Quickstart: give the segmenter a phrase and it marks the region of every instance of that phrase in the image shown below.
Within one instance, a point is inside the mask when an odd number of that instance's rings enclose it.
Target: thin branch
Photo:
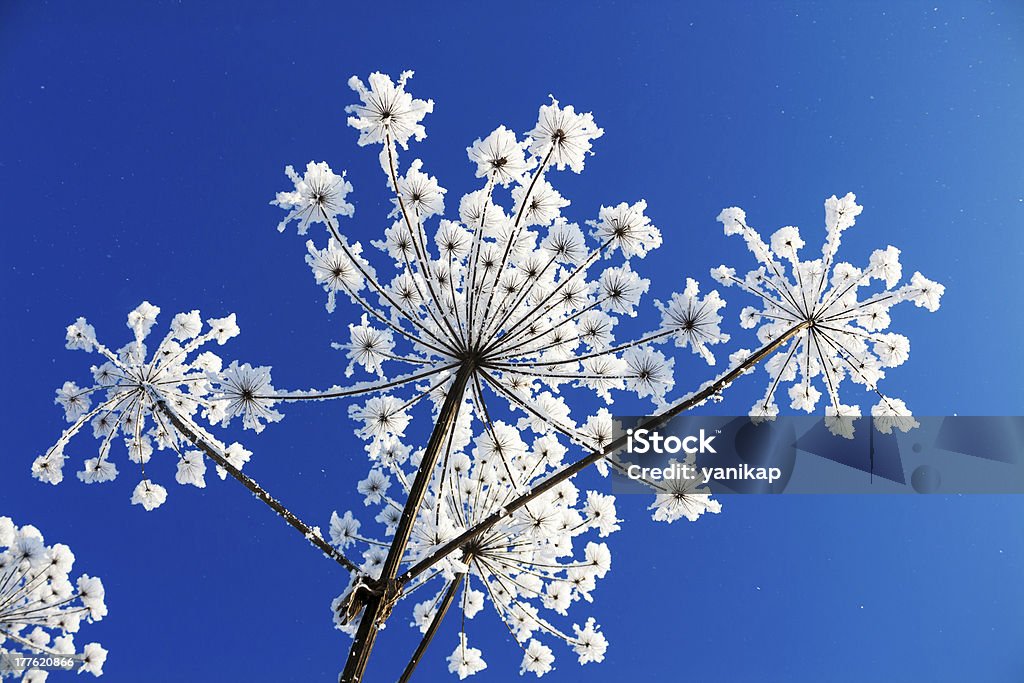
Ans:
[[[363,267],[358,258],[352,254],[336,227],[329,218],[325,217],[326,223],[332,236],[340,246],[344,254],[357,269],[365,280],[397,311],[401,313],[412,325],[431,337],[439,344],[453,354],[458,352],[428,328],[418,316],[409,313],[402,307],[377,283],[375,278],[370,276]],[[383,321],[381,314],[368,304],[363,303],[363,307]],[[346,286],[346,291],[354,298],[358,300],[358,296]],[[409,335],[405,330],[397,330],[404,335]]]
[[[255,399],[269,399],[281,401],[327,400],[383,391],[417,381],[454,368],[459,364],[457,363],[450,363],[443,366],[433,368],[428,370],[403,376],[396,379],[383,382],[358,384],[348,388],[319,392],[302,392],[254,396]]]
[[[507,362],[490,364],[497,369],[509,369],[514,370],[521,365],[532,367],[560,365],[579,362],[591,358],[612,354],[663,338],[676,332],[670,329],[660,331],[634,341],[599,351],[592,352],[584,355],[571,357],[567,359],[551,361],[533,361],[526,363],[517,363]]]
[[[315,531],[270,494],[254,480],[243,473],[225,458],[218,447],[205,435],[200,427],[186,418],[179,416],[165,401],[162,397],[154,397],[156,407],[171,423],[178,431],[234,478],[240,482],[291,526],[300,532],[311,543],[318,548],[326,555],[351,572],[361,573],[359,567],[326,541]]]
[[[492,202],[495,173],[491,172],[484,189],[485,200],[481,213],[480,219],[474,229],[469,252],[470,257],[469,268],[469,282],[468,295],[466,299],[466,330],[467,348],[473,346],[473,337],[476,306],[477,274],[480,248],[484,238],[483,232],[486,221],[487,211]]]
[[[614,241],[610,238],[590,252],[586,258],[581,261],[571,273],[559,281],[556,287],[542,299],[534,304],[526,314],[518,320],[503,334],[499,336],[502,326],[511,319],[515,312],[533,289],[541,280],[544,274],[557,258],[557,254],[553,254],[546,265],[530,281],[512,307],[507,310],[505,314],[494,328],[492,337],[488,343],[490,348],[501,346],[509,341],[512,334],[522,323],[531,318],[534,313],[550,301],[563,287],[585,271],[602,252]],[[550,305],[541,315],[550,310]]]
[[[424,635],[397,683],[407,683],[409,679],[425,652],[452,603],[455,595],[465,576],[461,574],[451,582],[441,601],[433,618]]]

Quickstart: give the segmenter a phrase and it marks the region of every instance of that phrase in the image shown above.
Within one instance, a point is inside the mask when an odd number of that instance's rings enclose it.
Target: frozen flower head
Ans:
[[[551,104],[541,106],[537,123],[534,129],[528,133],[531,140],[530,151],[538,157],[549,157],[551,163],[561,171],[567,166],[575,173],[582,173],[586,154],[591,153],[592,141],[602,136],[604,131],[595,124],[592,114],[588,113],[577,114],[572,106],[561,107],[556,99],[551,98]]]
[[[359,96],[361,103],[347,106],[345,112],[353,115],[348,118],[348,124],[360,131],[359,146],[390,140],[406,149],[410,136],[420,141],[427,135],[421,122],[425,115],[433,111],[433,100],[416,100],[405,89],[406,83],[413,76],[413,71],[405,71],[400,75],[397,85],[387,75],[376,72],[369,76],[369,88],[355,75],[347,83]]]
[[[909,356],[909,340],[904,336],[890,331],[890,311],[895,304],[908,300],[930,311],[937,310],[944,287],[916,273],[903,286],[899,250],[891,246],[874,251],[863,269],[836,259],[843,231],[853,226],[862,209],[851,192],[841,199],[834,196],[825,201],[825,240],[819,258],[803,259],[800,253],[805,244],[797,228],[789,225],[776,231],[767,243],[746,222],[746,214],[739,208],[724,209],[718,217],[728,235],[740,235],[760,265],[742,277],[724,265],[711,272],[723,286],[735,286],[757,298],[756,305],[744,308],[739,316],[743,328],[755,328],[762,345],[785,339],[778,351],[765,365],[770,376],[767,391],[751,410],[753,415],[770,417],[778,413],[777,396],[782,389],[791,409],[813,412],[824,399],[828,426],[836,433],[852,438],[852,421],[861,415],[859,406],[843,404],[839,391],[844,380],[860,386],[874,397],[875,426],[885,431],[916,426],[903,402],[886,395],[878,388],[888,369],[902,364]]]
[[[98,643],[89,643],[79,652],[73,640],[83,624],[101,620],[107,613],[104,587],[99,579],[84,574],[72,583],[71,574],[75,558],[70,549],[62,544],[47,545],[38,529],[28,525],[18,528],[9,517],[0,517],[0,677],[20,677],[24,681],[43,681],[47,673],[42,669],[14,667],[14,657],[66,657],[75,660],[75,668],[79,673],[88,672],[100,677],[107,653]]]
[[[326,218],[327,242],[309,241],[307,258],[317,285],[327,291],[329,311],[346,299],[355,311],[347,337],[334,342],[350,384],[305,392],[239,391],[260,412],[259,400],[323,400],[358,397],[348,409],[371,462],[355,488],[368,514],[347,513],[330,521],[334,546],[363,554],[360,569],[378,591],[360,603],[357,580],[336,603],[339,628],[352,633],[362,604],[373,610],[393,610],[392,587],[425,597],[410,608],[411,624],[429,636],[448,608],[470,620],[489,603],[523,651],[522,672],[543,675],[554,666],[550,643],[562,640],[583,663],[602,661],[608,644],[593,620],[559,623],[592,594],[611,566],[610,548],[583,535],[607,536],[619,527],[613,497],[581,491],[568,481],[535,489],[568,461],[570,447],[599,458],[616,437],[607,409],[579,414],[577,395],[595,395],[604,401],[649,399],[658,409],[670,404],[676,360],[667,341],[712,365],[714,347],[730,339],[721,330],[723,299],[686,278],[684,291],[656,304],[662,318],[656,329],[641,334],[631,319],[641,319],[650,282],[635,266],[663,241],[644,201],[611,201],[588,219],[569,216],[570,202],[552,182],[552,170],[582,171],[594,140],[603,134],[591,115],[554,101],[540,107],[538,123],[524,135],[502,125],[467,149],[481,185],[461,197],[456,216],[443,213],[454,205],[441,183],[418,159],[402,167],[396,149],[425,134],[420,122],[433,105],[405,93],[406,81],[374,73],[368,87],[355,77],[350,83],[362,101],[347,108],[361,145],[382,142],[380,158],[394,208],[371,245],[381,253],[375,258],[346,236],[339,215]],[[713,274],[723,285],[737,284],[761,298],[762,307],[741,312],[744,327],[760,327],[761,356],[780,351],[766,364],[773,384],[759,412],[769,416],[779,410],[772,398],[783,378],[791,405],[810,410],[827,394],[833,423],[854,413],[834,393],[839,380],[856,373],[873,390],[883,368],[904,362],[910,347],[899,335],[885,335],[890,304],[902,297],[934,309],[942,288],[916,275],[904,289],[894,289],[902,274],[895,248],[876,253],[866,271],[833,262],[841,231],[851,226],[859,210],[851,196],[827,204],[827,242],[821,259],[803,262],[798,254],[805,245],[797,229],[787,226],[765,243],[748,227],[743,211],[729,208],[720,216],[728,234],[742,235],[765,266],[741,278],[724,266]],[[657,520],[693,519],[721,510],[705,488],[686,482],[658,488],[652,509]],[[450,669],[462,678],[484,668],[482,652],[469,646],[464,627]],[[411,424],[418,414],[434,421],[434,431],[425,443],[412,438]],[[893,399],[874,411],[895,428],[905,407]],[[863,299],[855,291],[865,278],[885,283],[885,293]],[[730,355],[730,370],[748,365],[755,353]],[[82,327],[74,337],[88,346],[91,333]],[[359,627],[377,628],[378,612]],[[855,326],[871,339],[850,337]],[[472,533],[486,519],[486,531]]]
[[[362,261],[360,256],[362,248],[358,243],[344,249],[334,240],[330,241],[326,249],[317,249],[313,241],[309,239],[306,243],[308,254],[305,258],[306,263],[312,270],[315,280],[329,294],[325,307],[329,312],[333,312],[336,304],[336,294],[340,291],[355,296],[364,286],[366,277],[372,274],[372,269]]]
[[[589,618],[582,630],[577,624],[573,626],[576,636],[576,642],[574,646],[574,650],[578,656],[580,664],[585,664],[589,662],[602,662],[608,646],[608,642],[604,635],[598,630],[593,618]]]
[[[554,660],[554,656],[550,648],[535,639],[530,641],[524,652],[520,670],[520,676],[528,672],[535,674],[538,678],[551,671]]]
[[[481,650],[469,647],[466,635],[462,633],[459,644],[447,659],[449,666],[449,672],[458,675],[460,680],[464,679],[485,669],[487,665],[483,659]]]
[[[518,182],[529,168],[529,163],[523,153],[529,141],[518,142],[515,133],[504,126],[500,126],[484,139],[478,139],[467,150],[470,160],[477,164],[476,178],[492,177],[495,183],[506,186],[513,182]]]
[[[344,200],[353,187],[344,177],[344,172],[340,175],[333,173],[326,162],[316,163],[309,161],[304,175],[300,177],[290,165],[286,167],[285,172],[294,184],[294,191],[279,192],[271,204],[281,207],[289,212],[277,227],[282,233],[290,222],[296,221],[299,235],[305,235],[311,223],[324,223],[341,215],[350,217],[354,215],[354,206]]]
[[[649,508],[654,511],[653,518],[657,521],[663,521],[669,523],[684,517],[691,522],[695,521],[706,512],[717,514],[721,511],[721,503],[711,498],[711,492],[697,475],[693,479],[682,476],[672,479],[644,482],[657,491],[655,500]],[[687,459],[686,464],[693,465],[695,460],[691,457]],[[673,459],[668,465],[673,466],[678,463]]]
[[[662,313],[662,329],[672,332],[671,337],[679,348],[690,347],[693,352],[701,356],[710,364],[714,364],[715,360],[708,347],[717,344],[727,342],[730,336],[721,332],[720,325],[722,318],[719,312],[726,304],[715,290],[701,299],[699,295],[699,286],[696,280],[687,278],[685,292],[674,294],[667,305],[659,301],[654,302]]]
[[[559,218],[562,209],[569,205],[570,201],[563,198],[546,179],[540,178],[531,187],[521,184],[514,187],[511,194],[516,207],[516,215],[521,217],[522,224],[526,226],[532,226],[536,225],[545,226]]]
[[[202,487],[205,468],[197,452],[185,453],[191,438],[179,429],[184,424],[189,432],[207,437],[210,444],[224,447],[195,422],[200,413],[217,423],[240,413],[247,426],[262,428],[262,421],[280,419],[260,393],[246,403],[246,390],[271,391],[268,369],[233,364],[221,375],[223,360],[211,351],[199,352],[199,348],[213,341],[221,345],[239,333],[234,316],[207,320],[207,330],[198,311],[177,314],[172,320],[169,331],[150,353],[146,343],[161,310],[147,301],[128,314],[127,325],[133,332],[133,341],[113,351],[98,340],[92,327],[82,317],[67,330],[67,348],[96,352],[103,361],[91,367],[92,380],[82,386],[70,381],[57,389],[55,402],[63,408],[69,426],[51,448],[35,460],[31,471],[36,478],[54,484],[62,482],[65,451],[73,437],[88,426],[99,443],[98,454],[86,460],[77,478],[87,483],[109,482],[118,475],[118,466],[110,459],[113,443],[124,442],[132,467],[138,466],[141,481],[132,494],[132,502],[152,511],[166,500],[166,489],[147,478],[147,466],[156,451],[171,450],[178,458],[178,481]]]
[[[561,640],[583,663],[602,660],[607,644],[591,618],[583,630],[564,621],[576,604],[590,602],[598,582],[610,568],[611,556],[606,544],[583,539],[603,538],[620,529],[614,497],[592,491],[582,492],[566,481],[514,513],[482,535],[463,544],[460,555],[445,557],[420,583],[427,592],[411,609],[412,623],[425,633],[439,614],[439,603],[462,614],[462,621],[474,619],[482,609],[492,609],[524,651],[523,670],[540,676],[551,670],[554,657],[550,642]],[[518,429],[501,422],[486,424],[475,436],[456,429],[414,525],[404,564],[415,565],[477,520],[488,518],[519,493],[528,490],[560,467],[567,449],[544,426],[542,420],[524,418]],[[400,503],[414,479],[419,463],[399,458],[379,459],[367,478],[356,485],[366,505],[379,512],[372,519],[384,528],[383,537],[394,533]],[[331,515],[331,542],[340,548],[364,546],[369,553],[378,543],[351,513]],[[461,630],[459,647],[450,659],[453,672],[464,677],[482,668],[482,652],[468,646],[465,629]],[[544,402],[551,414],[568,420],[566,407],[549,394]],[[471,414],[485,409],[474,397],[463,409]],[[602,429],[589,423],[581,432],[596,434]],[[527,443],[523,431],[543,433]]]
[[[632,205],[622,203],[614,207],[601,207],[599,220],[587,222],[593,229],[592,236],[601,243],[609,245],[605,256],[609,256],[618,249],[626,259],[636,256],[643,259],[648,252],[662,245],[661,233],[645,214],[647,206],[646,201],[642,200]]]
[[[144,478],[134,489],[131,501],[133,505],[141,505],[145,510],[150,511],[158,507],[164,503],[167,497],[167,493],[165,488]]]
[[[244,427],[259,433],[264,429],[266,423],[280,421],[284,416],[272,408],[278,401],[275,390],[271,383],[270,367],[253,367],[247,363],[241,365],[234,360],[229,366],[213,377],[213,390],[209,403],[208,415],[214,420],[213,416],[220,418],[221,423],[226,425],[233,417],[240,416]]]
[[[398,196],[393,201],[396,207],[392,215],[401,216],[404,209],[423,219],[436,214],[444,214],[444,197],[446,190],[440,186],[435,178],[422,172],[422,160],[416,159],[410,166],[405,175],[398,180]]]
[[[379,377],[384,378],[383,364],[390,356],[395,344],[393,333],[388,329],[378,329],[370,325],[366,315],[363,314],[360,325],[349,325],[350,335],[350,342],[346,344],[332,344],[334,348],[345,350],[347,356],[351,361],[345,371],[346,376],[351,376],[357,364],[367,371],[376,373]]]

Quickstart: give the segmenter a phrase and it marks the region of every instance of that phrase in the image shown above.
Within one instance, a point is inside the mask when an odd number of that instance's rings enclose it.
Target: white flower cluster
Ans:
[[[712,498],[710,489],[698,478],[677,477],[673,478],[647,482],[657,492],[654,501],[649,508],[654,511],[653,520],[671,523],[683,517],[692,522],[697,520],[702,514],[709,513],[717,514],[721,512],[722,507],[720,502]],[[692,453],[681,462],[671,458],[667,463],[668,467],[688,465],[693,466],[696,460]]]
[[[344,178],[333,173],[325,162],[317,163],[311,161],[307,165],[305,174],[300,177],[290,165],[284,170],[294,184],[294,191],[279,193],[271,203],[289,211],[278,227],[278,231],[284,231],[290,222],[296,221],[300,235],[306,234],[310,223],[321,222],[324,216],[334,217],[338,215],[353,216],[355,207],[344,200],[347,194],[352,191],[352,186]]]
[[[128,315],[127,326],[134,332],[134,339],[114,352],[97,340],[94,328],[82,317],[67,328],[67,348],[99,353],[105,361],[91,368],[92,383],[84,387],[68,380],[57,392],[55,402],[63,408],[69,425],[55,444],[33,462],[32,473],[37,479],[54,484],[62,482],[67,443],[88,424],[100,444],[97,456],[87,459],[77,478],[86,483],[108,482],[117,476],[118,468],[109,458],[112,442],[123,438],[131,461],[139,466],[142,477],[130,500],[149,511],[163,504],[168,494],[164,487],[151,481],[145,470],[155,450],[171,449],[177,456],[177,483],[205,487],[206,464],[200,451],[190,448],[191,443],[169,419],[170,412],[222,449],[225,459],[240,469],[252,454],[237,443],[227,447],[208,435],[194,420],[200,412],[213,423],[226,423],[232,416],[241,415],[246,426],[260,431],[263,421],[275,421],[282,416],[271,409],[273,401],[261,398],[261,392],[273,393],[268,369],[233,363],[225,369],[220,357],[209,351],[194,353],[211,340],[223,344],[239,332],[234,315],[206,321],[209,327],[205,332],[199,311],[177,314],[171,321],[170,330],[149,356],[145,342],[161,309],[145,301]],[[217,472],[223,480],[225,473],[220,467]]]
[[[19,666],[19,657],[67,660],[72,659],[79,673],[87,672],[100,677],[108,652],[99,643],[89,643],[78,653],[73,636],[79,632],[83,620],[89,623],[101,620],[107,613],[104,588],[100,579],[83,574],[73,584],[70,577],[75,558],[70,549],[64,544],[46,545],[40,531],[31,525],[16,527],[9,517],[0,517],[0,679],[18,678],[25,683],[41,683],[47,679],[49,673],[41,668]]]
[[[747,224],[744,211],[736,207],[724,209],[718,217],[727,235],[741,235],[760,266],[740,277],[733,268],[722,266],[712,270],[712,276],[724,286],[735,285],[758,298],[758,305],[745,307],[739,315],[743,328],[757,328],[758,339],[765,345],[797,326],[801,330],[765,364],[770,379],[765,395],[751,408],[751,415],[769,418],[779,413],[775,392],[787,383],[790,408],[810,413],[816,409],[823,394],[813,379],[827,392],[826,421],[832,432],[852,439],[855,420],[861,416],[860,406],[842,403],[838,390],[845,378],[878,396],[871,412],[876,427],[886,434],[897,428],[905,431],[917,425],[903,401],[885,395],[877,388],[887,369],[901,365],[909,356],[909,340],[903,335],[889,332],[891,307],[906,300],[930,311],[937,311],[944,287],[915,272],[908,283],[898,286],[902,277],[899,250],[891,246],[873,252],[865,269],[836,259],[843,232],[854,225],[862,210],[852,192],[841,198],[832,195],[825,203],[825,239],[820,258],[802,261],[799,255],[805,244],[797,228],[789,225],[776,231],[767,243]],[[869,293],[864,291],[874,282],[881,286]]]
[[[514,638],[530,656],[547,652],[535,661],[524,660],[524,668],[539,674],[547,670],[554,655],[534,638],[559,637],[572,647],[581,663],[602,661],[607,643],[591,618],[583,628],[574,625],[572,634],[551,621],[566,616],[573,603],[583,600],[590,603],[597,582],[610,569],[611,555],[606,543],[591,541],[582,546],[576,538],[591,532],[602,538],[619,529],[614,497],[592,491],[582,492],[568,480],[534,500],[464,546],[462,557],[448,556],[408,590],[412,592],[439,576],[462,583],[457,605],[466,619],[473,619],[488,601]],[[472,439],[470,415],[479,408],[467,404],[443,462],[438,465],[403,562],[413,565],[465,529],[502,508],[511,499],[562,466],[568,449],[552,434],[538,435],[527,445],[516,428],[499,421]],[[385,537],[393,535],[421,455],[391,436],[385,442],[369,475],[357,485],[366,505],[378,510],[374,520],[385,527]],[[330,541],[339,548],[364,547],[362,571],[378,577],[387,547],[380,541],[360,534],[362,523],[349,511],[331,516]],[[466,676],[484,665],[478,651],[468,648],[464,637],[450,660],[452,671]],[[413,607],[413,625],[424,632],[435,615],[443,588]],[[339,628],[351,632],[355,627],[339,618]],[[392,485],[403,495],[393,496]]]
[[[288,399],[329,398],[394,389],[428,377],[450,381],[455,367],[472,360],[478,383],[528,415],[527,420],[543,420],[567,437],[595,447],[569,415],[562,392],[574,386],[592,390],[611,403],[613,391],[631,392],[662,405],[673,384],[673,360],[652,346],[671,339],[713,363],[709,347],[729,340],[719,329],[722,301],[716,292],[700,298],[695,280],[688,280],[686,290],[662,306],[662,327],[638,339],[616,344],[615,331],[621,317],[633,317],[650,283],[634,270],[631,263],[661,244],[660,231],[650,223],[644,201],[601,208],[588,233],[560,214],[569,203],[549,184],[548,171],[567,167],[581,173],[593,139],[603,134],[590,116],[553,102],[542,107],[537,125],[521,141],[503,125],[467,150],[485,187],[461,197],[458,220],[442,220],[446,192],[416,159],[401,176],[397,168],[397,146],[426,136],[421,121],[433,103],[413,99],[404,89],[411,73],[406,72],[397,84],[383,74],[372,74],[369,87],[352,79],[363,103],[349,108],[351,125],[361,130],[360,144],[379,143],[396,209],[382,239],[371,241],[396,266],[393,276],[381,276],[359,242],[350,242],[341,232],[337,217],[352,214],[344,198],[352,187],[323,164],[310,164],[304,177],[288,171],[295,187],[272,202],[292,211],[282,225],[295,220],[302,235],[312,221],[325,224],[330,238],[322,248],[310,239],[306,260],[318,284],[328,293],[327,309],[334,311],[337,294],[346,295],[365,312],[360,325],[350,325],[350,340],[335,344],[349,359],[348,376],[356,365],[384,380],[378,388],[364,385],[353,391],[291,393]],[[369,433],[407,422],[405,400],[376,396],[353,413]],[[384,369],[397,363],[422,370],[403,375]],[[601,259],[620,254],[623,264],[598,269]],[[512,207],[501,206],[496,193],[507,187]],[[323,188],[313,198],[308,188]]]
[[[712,347],[729,339],[720,329],[722,301],[716,291],[701,297],[694,279],[660,308],[662,325],[649,333],[620,343],[616,338],[620,320],[633,318],[650,284],[633,266],[663,242],[643,200],[601,207],[596,218],[580,225],[562,214],[569,203],[550,182],[554,170],[583,171],[594,140],[604,134],[591,117],[555,100],[541,106],[536,126],[522,137],[503,125],[466,149],[482,186],[459,199],[457,216],[445,220],[447,192],[417,158],[400,170],[397,152],[427,135],[422,122],[434,103],[413,98],[406,90],[411,71],[395,82],[383,73],[349,81],[362,102],[348,108],[349,124],[360,131],[359,145],[378,144],[394,208],[381,239],[369,243],[385,255],[375,267],[363,245],[344,236],[338,218],[353,215],[346,198],[352,185],[325,164],[310,163],[303,177],[287,168],[294,187],[271,202],[289,211],[281,227],[294,220],[301,235],[315,221],[327,229],[327,244],[308,240],[306,260],[332,311],[341,295],[363,311],[359,324],[349,325],[349,339],[333,345],[346,354],[348,376],[360,369],[376,379],[350,388],[281,394],[284,400],[325,399],[374,394],[349,408],[372,461],[371,472],[357,487],[367,505],[380,506],[374,519],[393,535],[424,452],[403,442],[415,406],[427,397],[437,412],[461,372],[469,377],[454,427],[447,435],[402,561],[404,568],[498,509],[561,466],[567,441],[597,452],[613,440],[612,415],[606,410],[578,419],[569,408],[572,391],[582,390],[611,403],[617,393],[630,393],[662,407],[673,384],[674,360],[655,347],[670,340],[713,364]],[[463,613],[472,617],[486,596],[525,651],[524,670],[542,674],[551,668],[550,650],[533,637],[556,635],[575,648],[581,661],[601,661],[606,643],[592,621],[570,633],[555,627],[539,611],[546,608],[564,616],[572,602],[586,600],[611,561],[606,545],[594,543],[574,554],[574,537],[595,528],[602,537],[617,527],[613,497],[580,492],[568,482],[524,507],[469,545],[466,557],[441,560],[430,576],[461,577]],[[363,571],[378,577],[391,544],[359,533],[360,521],[350,514],[332,519],[332,537],[341,549],[358,542],[365,548]],[[463,636],[450,664],[461,677],[480,669],[484,664]],[[426,630],[436,598],[417,605],[415,623]],[[356,628],[346,612],[338,618],[348,631]],[[350,604],[343,596],[334,607]]]

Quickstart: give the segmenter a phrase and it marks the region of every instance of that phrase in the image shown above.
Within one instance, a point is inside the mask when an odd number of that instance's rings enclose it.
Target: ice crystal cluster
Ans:
[[[46,545],[40,531],[31,525],[17,527],[9,517],[0,517],[0,679],[19,679],[25,683],[41,683],[47,679],[49,671],[37,667],[21,665],[20,658],[24,657],[51,662],[53,658],[73,660],[75,670],[100,676],[108,653],[99,643],[89,643],[79,652],[73,640],[84,622],[91,623],[102,619],[107,613],[104,588],[100,579],[83,574],[72,583],[71,574],[75,557],[68,546],[61,544]]]
[[[237,334],[234,316],[203,322],[197,311],[178,314],[151,354],[144,343],[160,310],[145,302],[127,318],[135,339],[115,352],[102,345],[84,318],[67,328],[67,347],[101,354],[86,387],[68,381],[56,394],[71,426],[32,467],[38,479],[59,483],[69,440],[89,424],[101,444],[77,476],[85,482],[107,481],[118,473],[109,455],[113,440],[123,440],[141,479],[131,500],[149,510],[163,504],[167,491],[145,473],[154,451],[169,450],[177,456],[177,482],[204,487],[205,457],[242,483],[351,574],[349,586],[331,605],[337,627],[355,637],[343,680],[360,681],[363,655],[399,600],[424,649],[450,608],[461,614],[458,640],[447,660],[451,672],[464,679],[488,666],[465,628],[487,606],[524,653],[520,673],[545,674],[554,668],[557,646],[583,664],[603,661],[608,643],[595,620],[577,615],[578,603],[589,602],[612,563],[605,537],[620,528],[613,496],[579,488],[570,477],[591,462],[603,474],[616,465],[613,421],[608,406],[622,396],[648,401],[665,416],[711,400],[764,359],[770,386],[750,412],[763,419],[777,415],[780,387],[794,410],[815,411],[823,398],[831,430],[850,437],[860,406],[839,394],[843,381],[861,385],[879,397],[870,412],[882,431],[911,426],[908,407],[877,389],[886,369],[905,362],[910,348],[906,338],[889,330],[891,306],[905,300],[935,311],[944,288],[916,273],[902,287],[898,249],[877,250],[863,269],[836,260],[842,234],[862,211],[852,194],[827,200],[825,240],[820,258],[801,260],[802,239],[796,227],[782,227],[765,242],[736,207],[719,214],[727,235],[741,235],[760,265],[742,277],[725,265],[711,272],[717,282],[753,295],[759,304],[741,310],[741,328],[755,328],[760,348],[732,352],[724,372],[679,399],[674,390],[676,354],[713,366],[715,347],[730,341],[721,328],[724,301],[715,290],[703,294],[696,279],[678,277],[682,291],[654,304],[661,320],[644,334],[635,320],[652,283],[642,275],[642,260],[663,242],[642,198],[612,197],[607,206],[574,208],[555,186],[560,173],[582,173],[602,131],[592,116],[551,99],[525,134],[501,124],[465,150],[478,186],[455,201],[409,146],[426,138],[425,118],[435,105],[406,91],[411,71],[396,80],[380,73],[348,81],[358,101],[346,108],[360,145],[376,149],[392,210],[373,239],[350,237],[344,221],[354,222],[353,183],[323,160],[284,169],[290,184],[270,202],[285,212],[276,229],[305,237],[302,255],[328,312],[346,308],[347,331],[334,340],[345,384],[310,390],[276,390],[268,368],[230,363],[199,347]],[[226,426],[235,418],[255,433],[281,418],[284,404],[343,399],[368,463],[366,478],[350,484],[364,505],[331,517],[328,541],[239,471],[251,454],[239,444],[225,446],[202,425]],[[687,480],[654,484],[653,519],[670,522],[721,510],[706,488]]]

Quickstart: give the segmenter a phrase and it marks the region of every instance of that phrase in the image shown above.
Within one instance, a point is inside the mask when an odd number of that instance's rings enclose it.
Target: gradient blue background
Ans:
[[[0,9],[0,160],[4,386],[0,416],[0,512],[73,547],[78,569],[104,578],[111,615],[81,634],[110,648],[105,681],[334,681],[348,642],[332,628],[328,605],[347,579],[232,482],[212,478],[205,492],[175,485],[169,459],[155,478],[169,487],[168,504],[151,514],[127,503],[138,476],[118,451],[119,479],[88,488],[73,477],[95,446],[87,435],[70,448],[67,482],[56,488],[31,480],[28,466],[64,426],[52,392],[66,379],[85,381],[92,358],[63,350],[64,325],[85,314],[112,346],[128,339],[123,316],[144,298],[172,313],[197,307],[209,316],[237,311],[243,334],[222,350],[226,357],[273,365],[278,386],[301,387],[339,382],[344,360],[327,344],[342,337],[353,310],[330,317],[302,259],[304,240],[274,231],[280,212],[266,203],[287,184],[281,168],[323,159],[350,172],[358,213],[344,229],[365,240],[383,229],[388,196],[373,151],[357,148],[343,116],[349,74],[416,69],[411,92],[438,103],[416,153],[449,190],[449,205],[477,185],[463,148],[501,123],[528,131],[548,93],[591,112],[606,131],[582,176],[556,176],[574,221],[595,216],[599,205],[646,198],[667,245],[639,265],[660,297],[719,263],[750,264],[741,242],[724,238],[713,218],[723,206],[742,205],[755,226],[799,225],[817,249],[824,197],[853,190],[866,209],[844,244],[844,256],[857,263],[887,243],[903,249],[906,272],[918,269],[949,288],[938,314],[901,306],[893,328],[912,336],[912,361],[891,373],[885,386],[922,414],[1022,414],[1019,352],[1024,210],[1024,5],[1013,1],[933,3],[638,3],[406,5],[267,3],[4,2]],[[613,572],[599,586],[592,610],[612,643],[605,664],[580,668],[563,647],[549,680],[852,681],[1018,681],[1024,679],[1024,546],[1022,497],[730,497],[722,515],[666,527],[647,520],[645,498],[619,499],[625,529],[612,538]],[[296,407],[260,437],[238,433],[255,453],[249,471],[309,521],[326,526],[331,510],[359,506],[353,486],[366,467],[340,405]],[[491,665],[476,681],[515,679],[521,654],[490,611],[474,622],[471,637]],[[403,607],[382,637],[368,680],[391,680],[415,642]],[[443,660],[457,641],[450,622],[428,655],[418,680],[447,680]],[[760,376],[734,388],[723,408],[743,413],[762,384]],[[744,298],[729,290],[731,349],[756,343],[734,323]],[[710,371],[689,359],[677,365],[682,386],[700,383]]]

